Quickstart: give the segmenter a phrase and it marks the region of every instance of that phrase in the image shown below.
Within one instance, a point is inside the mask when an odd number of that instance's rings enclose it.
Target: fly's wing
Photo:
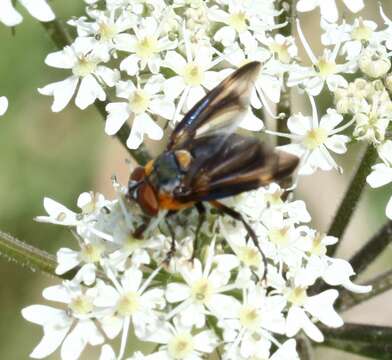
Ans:
[[[220,135],[214,135],[195,140],[190,150],[194,157],[194,161],[184,178],[182,184],[174,194],[176,200],[184,202],[193,201],[211,201],[238,194],[242,192],[252,190],[283,178],[291,174],[298,164],[299,159],[295,156],[290,154],[276,151],[253,138],[245,137],[235,134],[230,134],[224,142],[219,152],[211,157],[212,149],[222,142]]]
[[[238,69],[213,89],[190,110],[172,132],[167,149],[169,150],[188,149],[191,143],[196,139],[218,133],[227,137],[229,134],[233,133],[244,116],[248,108],[252,89],[259,72],[261,66],[260,62],[253,61],[247,64]],[[221,142],[225,137],[221,136]]]

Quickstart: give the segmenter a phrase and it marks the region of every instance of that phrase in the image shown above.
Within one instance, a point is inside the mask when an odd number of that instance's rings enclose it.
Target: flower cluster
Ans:
[[[300,0],[297,4],[297,11],[306,12],[320,6],[321,12],[322,42],[325,48],[319,57],[314,53],[302,30],[300,20],[295,20],[299,38],[310,61],[310,65],[298,58],[296,39],[279,33],[279,29],[288,24],[278,22],[278,17],[284,10],[279,10],[279,2],[272,0],[213,0],[207,1],[185,0],[113,1],[86,1],[86,16],[72,19],[67,23],[76,29],[77,36],[73,43],[59,51],[48,55],[45,61],[47,65],[72,71],[67,78],[40,88],[40,93],[54,97],[52,111],[57,112],[65,108],[76,93],[75,104],[82,110],[97,101],[105,101],[107,113],[105,131],[108,135],[114,135],[127,123],[131,128],[127,143],[128,148],[136,149],[141,145],[145,135],[154,140],[162,140],[166,126],[173,127],[196,102],[233,70],[248,61],[259,60],[263,65],[251,99],[252,108],[239,126],[252,131],[261,131],[265,125],[253,112],[263,107],[264,113],[287,123],[290,134],[267,132],[286,137],[293,141],[283,149],[301,157],[300,175],[309,175],[319,169],[326,171],[333,169],[342,170],[330,152],[343,155],[351,141],[368,141],[379,147],[386,141],[392,114],[390,93],[392,88],[391,61],[391,48],[392,22],[380,8],[386,26],[379,31],[375,22],[357,18],[352,24],[339,20],[335,1]],[[313,111],[312,117],[296,114],[286,120],[274,115],[272,105],[280,102],[282,92],[290,87],[296,87],[309,95]],[[315,100],[327,88],[335,97],[335,107],[327,110],[325,116],[318,117]],[[344,1],[350,11],[357,12],[364,7],[363,1]],[[361,78],[348,82],[347,75],[361,72]]]
[[[73,278],[43,290],[44,299],[64,304],[61,308],[44,305],[31,305],[21,312],[27,320],[43,326],[44,336],[30,356],[43,359],[61,346],[61,359],[77,359],[87,345],[103,345],[101,359],[122,359],[125,355],[127,339],[131,329],[140,340],[157,344],[156,352],[146,356],[136,353],[131,359],[200,359],[218,349],[224,359],[280,359],[297,359],[295,335],[301,330],[314,341],[323,342],[323,335],[316,325],[316,320],[331,328],[343,325],[343,321],[332,307],[339,294],[334,288],[310,295],[306,291],[319,279],[332,286],[342,286],[352,291],[365,292],[370,288],[353,284],[350,280],[353,270],[346,260],[332,258],[326,255],[327,247],[339,239],[319,233],[307,225],[311,218],[302,201],[285,201],[283,190],[276,184],[230,199],[228,203],[243,214],[258,236],[263,254],[267,260],[267,269],[259,250],[247,237],[247,233],[241,223],[222,217],[210,210],[207,222],[199,235],[204,242],[198,258],[191,260],[198,212],[191,209],[165,221],[159,218],[147,228],[144,240],[133,238],[134,231],[144,223],[143,215],[136,204],[126,198],[126,189],[115,183],[118,197],[110,202],[100,194],[82,193],[77,201],[80,211],[76,213],[50,199],[45,199],[44,205],[48,215],[37,217],[38,221],[57,224],[69,227],[77,240],[78,250],[62,248],[57,253],[58,266],[56,270],[57,275],[69,274],[74,269]],[[109,341],[121,336],[121,345],[116,357]],[[176,253],[168,257],[172,236],[176,237]]]
[[[78,250],[63,248],[57,252],[57,274],[69,278],[59,285],[44,289],[44,299],[63,303],[61,308],[44,305],[33,305],[22,310],[25,318],[43,327],[44,337],[30,356],[43,359],[60,347],[63,360],[77,360],[87,345],[101,346],[100,360],[149,359],[197,360],[217,351],[224,360],[297,359],[296,335],[301,331],[313,341],[322,342],[324,337],[316,323],[339,328],[344,322],[333,307],[340,286],[355,292],[368,292],[370,287],[354,285],[349,278],[355,273],[347,261],[327,256],[327,248],[339,239],[318,232],[308,225],[311,219],[303,201],[291,201],[287,192],[275,184],[224,201],[243,216],[258,238],[259,248],[249,238],[243,224],[219,215],[212,207],[208,209],[206,221],[198,232],[198,213],[190,208],[168,218],[163,210],[146,225],[146,219],[140,208],[126,196],[127,189],[114,182],[117,199],[108,200],[98,193],[82,193],[77,202],[80,211],[76,213],[48,198],[43,202],[48,215],[36,219],[69,227],[79,246]],[[62,50],[49,54],[45,61],[47,65],[68,71],[66,79],[39,88],[40,93],[54,97],[52,111],[62,111],[73,98],[81,110],[98,101],[104,102],[107,113],[105,132],[113,136],[127,123],[131,128],[127,143],[128,148],[137,149],[143,142],[145,135],[154,140],[162,139],[166,126],[173,127],[192,106],[227,75],[248,61],[257,60],[263,65],[250,100],[252,108],[240,124],[244,129],[287,137],[291,142],[280,148],[301,158],[295,185],[302,175],[309,175],[318,170],[342,170],[335,157],[346,153],[349,142],[361,141],[377,148],[380,160],[366,180],[372,188],[392,183],[392,142],[390,134],[392,115],[392,77],[391,73],[392,21],[381,11],[385,26],[380,31],[374,22],[358,18],[351,24],[339,19],[335,0],[299,0],[296,9],[302,13],[320,7],[324,49],[318,57],[309,44],[298,20],[294,24],[309,61],[299,60],[296,39],[278,32],[288,24],[277,21],[285,10],[274,0],[86,0],[86,16],[71,19],[68,23],[77,33],[76,39]],[[297,113],[286,119],[272,110],[290,88],[296,88],[308,98],[313,112],[309,116]],[[127,352],[127,341],[131,331],[141,340],[155,344],[154,353],[147,355]],[[287,133],[267,129],[258,115],[260,109],[278,121],[287,121]],[[333,94],[334,102],[320,115],[316,103],[323,90]],[[362,0],[343,1],[350,11],[358,12],[364,5]],[[335,287],[316,293],[313,286],[316,282]],[[119,350],[114,352],[112,340],[121,337]],[[392,219],[392,198],[387,205],[386,215]],[[196,232],[201,245],[194,249]],[[143,240],[135,236],[143,229]]]
[[[221,1],[174,1],[157,0],[153,1],[108,1],[103,5],[99,1],[86,7],[87,16],[70,20],[69,24],[76,28],[78,36],[74,42],[60,51],[47,56],[46,62],[49,66],[71,70],[73,74],[65,80],[48,85],[38,90],[43,94],[54,96],[53,111],[61,111],[76,93],[75,103],[82,110],[97,100],[106,101],[107,118],[105,132],[113,136],[126,122],[132,126],[127,145],[134,150],[142,143],[144,134],[157,141],[163,137],[162,122],[167,122],[172,125],[203,96],[233,70],[248,61],[254,60],[263,61],[263,68],[257,81],[252,99],[252,106],[258,110],[264,105],[268,112],[272,114],[269,103],[279,103],[284,75],[298,53],[292,37],[284,37],[275,30],[284,25],[276,23],[277,11],[273,0]],[[261,130],[263,122],[250,112],[241,126],[250,130]],[[120,100],[111,102],[114,95]]]

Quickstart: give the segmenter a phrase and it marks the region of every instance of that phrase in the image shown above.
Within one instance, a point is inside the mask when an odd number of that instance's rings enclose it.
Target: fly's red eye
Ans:
[[[143,167],[136,167],[133,171],[130,177],[130,180],[138,182],[144,179],[145,175],[145,171]]]
[[[157,214],[159,210],[159,203],[154,190],[152,186],[151,185],[147,183],[142,183],[144,184],[141,184],[137,191],[137,201],[143,210],[143,211],[149,215],[153,216],[157,215]]]

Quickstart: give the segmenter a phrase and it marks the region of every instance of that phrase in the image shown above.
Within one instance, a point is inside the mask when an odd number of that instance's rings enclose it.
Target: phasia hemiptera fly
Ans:
[[[195,234],[194,253],[197,248],[198,233],[205,216],[204,202],[208,202],[225,214],[243,223],[251,239],[260,250],[257,236],[241,214],[220,202],[220,199],[235,195],[264,186],[274,181],[278,181],[292,174],[300,161],[296,156],[276,150],[254,138],[240,135],[235,132],[248,110],[252,90],[259,73],[261,64],[255,61],[246,64],[230,75],[198,102],[175,127],[170,137],[166,150],[155,159],[150,161],[143,167],[137,167],[131,175],[128,190],[128,197],[137,201],[144,213],[151,218],[157,215],[161,209],[172,213],[187,208],[195,206],[200,214],[198,227]],[[147,225],[138,229],[136,236],[140,238]],[[172,250],[176,246],[173,238]]]

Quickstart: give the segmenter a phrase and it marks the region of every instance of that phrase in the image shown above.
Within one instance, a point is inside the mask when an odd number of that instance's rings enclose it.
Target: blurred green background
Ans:
[[[82,112],[71,103],[62,113],[55,114],[50,111],[51,98],[41,96],[36,89],[51,82],[61,80],[69,75],[67,71],[51,69],[44,64],[44,58],[50,52],[56,50],[41,24],[35,21],[22,10],[25,20],[14,32],[0,24],[0,94],[8,97],[10,104],[7,114],[0,119],[0,229],[38,247],[53,253],[61,246],[73,246],[73,238],[65,229],[51,225],[35,223],[33,218],[44,213],[42,202],[44,196],[51,197],[71,208],[75,208],[76,199],[81,192],[92,190],[104,193],[108,197],[113,195],[110,178],[115,173],[124,184],[128,175],[128,169],[124,162],[127,154],[117,141],[104,135],[102,119],[93,106]],[[0,359],[27,359],[30,352],[40,339],[42,334],[39,327],[24,321],[20,314],[21,308],[34,303],[42,303],[41,292],[45,286],[56,283],[56,279],[39,273],[34,273],[0,257]],[[359,147],[353,147],[343,164],[346,171],[344,177],[334,173],[316,175],[303,181],[300,187],[298,197],[306,199],[314,220],[312,224],[322,230],[326,230],[356,162]],[[384,211],[389,191],[382,189],[367,191],[346,236],[339,255],[348,258],[379,227],[386,221]],[[344,315],[349,321],[366,322],[383,325],[392,325],[391,296],[390,292]],[[301,15],[304,28],[315,52],[321,52],[319,35],[313,30],[318,27],[319,15],[317,11]],[[56,1],[52,5],[61,19],[83,14],[82,1]],[[363,277],[367,278],[391,265],[392,252],[390,248]],[[362,359],[341,353],[321,350],[317,352],[316,358]],[[376,1],[368,1],[371,5],[367,7],[364,17],[373,19],[381,24]],[[308,112],[307,105],[300,96],[295,96],[297,109]],[[389,0],[384,0],[385,11],[392,19],[392,6]],[[57,353],[49,359],[60,358]]]

